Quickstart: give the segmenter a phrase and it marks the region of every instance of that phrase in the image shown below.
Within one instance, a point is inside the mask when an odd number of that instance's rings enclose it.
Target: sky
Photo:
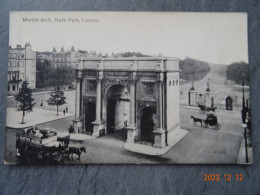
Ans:
[[[34,51],[51,51],[54,46],[58,52],[63,46],[66,51],[73,46],[77,49],[90,51],[91,50],[108,54],[124,52],[139,52],[149,55],[161,55],[169,57],[176,57],[182,59],[189,57],[218,64],[229,64],[233,62],[243,61],[248,62],[247,17],[246,13],[191,13],[169,12],[10,12],[10,27],[9,42],[12,47],[16,47],[17,43],[23,46],[26,42],[30,42]]]

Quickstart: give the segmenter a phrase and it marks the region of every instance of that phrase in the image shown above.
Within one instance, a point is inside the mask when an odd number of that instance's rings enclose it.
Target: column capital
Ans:
[[[104,76],[103,71],[98,71],[97,74],[97,80],[100,80],[100,82],[103,78],[103,74]]]
[[[82,77],[82,70],[77,69],[76,72],[75,78],[77,79],[81,79]]]
[[[164,74],[161,72],[160,71],[157,75],[157,82],[163,82],[164,80]]]

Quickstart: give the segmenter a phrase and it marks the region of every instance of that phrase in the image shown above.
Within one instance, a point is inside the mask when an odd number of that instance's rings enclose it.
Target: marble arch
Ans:
[[[92,123],[93,125],[92,136],[98,137],[107,134],[106,117],[106,94],[110,87],[117,85],[123,86],[129,93],[129,107],[130,112],[129,121],[127,127],[127,137],[126,142],[134,143],[142,141],[140,123],[142,110],[146,107],[150,107],[153,112],[153,116],[152,120],[154,129],[150,131],[153,137],[153,147],[164,148],[173,138],[174,132],[180,128],[179,105],[179,59],[175,58],[155,57],[133,57],[131,58],[113,58],[87,59],[81,60],[79,65],[75,68],[76,76],[76,86],[75,117],[73,121],[74,128],[81,132],[87,132],[84,121],[87,112],[84,105],[90,102],[94,102],[96,106],[95,119]]]

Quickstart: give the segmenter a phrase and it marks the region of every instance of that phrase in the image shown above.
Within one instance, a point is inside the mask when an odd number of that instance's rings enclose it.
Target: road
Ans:
[[[185,106],[181,106],[181,128],[189,130],[189,134],[187,135],[179,142],[167,153],[161,156],[151,156],[133,153],[128,151],[123,148],[126,138],[126,131],[122,130],[113,134],[107,135],[97,139],[88,140],[80,142],[70,141],[70,145],[84,146],[87,148],[87,152],[82,154],[81,159],[81,163],[85,163],[89,164],[96,163],[102,164],[131,163],[143,163],[147,164],[162,163],[176,163],[195,164],[199,163],[214,164],[218,163],[227,164],[236,164],[241,140],[243,137],[243,130],[240,125],[239,112],[235,111],[229,111],[221,110],[217,112],[219,122],[223,125],[220,130],[214,130],[211,128],[202,128],[194,126],[190,117],[192,115],[202,118],[206,118],[205,114],[200,114],[198,110],[190,109]],[[5,159],[10,163],[19,163],[15,155],[15,130],[7,129],[7,139]],[[68,127],[72,120],[72,117],[50,122],[40,125],[40,127],[50,127],[55,129],[59,132],[67,132]],[[66,164],[73,164],[80,163],[76,160],[67,159]]]
[[[242,101],[242,86],[240,85],[236,85],[232,84],[226,80],[226,76],[225,70],[226,72],[226,66],[224,65],[220,65],[212,64],[210,63],[211,70],[210,71],[204,78],[199,81],[195,81],[194,84],[195,90],[196,90],[198,94],[204,94],[206,91],[207,86],[207,82],[209,81],[211,93],[214,98],[214,102],[217,107],[220,108],[225,108],[225,100],[227,96],[231,96],[233,100],[233,108],[237,110],[237,111],[241,111]],[[182,85],[180,85],[180,91],[182,91],[182,94],[180,96],[180,104],[185,105],[189,104],[188,103],[188,92],[191,86],[191,83],[186,83]],[[248,98],[249,96],[249,87],[245,85],[245,97]]]

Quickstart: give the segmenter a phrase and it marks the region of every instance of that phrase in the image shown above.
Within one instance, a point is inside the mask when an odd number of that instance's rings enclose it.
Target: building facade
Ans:
[[[86,59],[82,60],[76,70],[76,98],[75,107],[76,105],[74,124],[74,128],[80,132],[85,132],[96,137],[113,133],[123,128],[127,128],[127,134],[126,141],[132,143],[152,143],[153,147],[163,148],[174,139],[174,132],[180,128],[179,99],[179,59],[174,58],[150,57],[140,57],[138,58],[120,58]]]
[[[27,80],[30,88],[33,89],[36,87],[36,54],[32,49],[30,43],[26,43],[25,48],[18,44],[16,48],[11,48],[11,46],[9,47],[8,66],[8,88],[7,90],[9,95],[16,93],[19,89],[21,82]]]
[[[62,47],[60,52],[57,52],[55,48],[53,48],[53,52],[51,53],[49,58],[50,62],[54,68],[64,67],[65,66],[76,67],[80,60],[85,58],[87,54],[86,51],[75,51],[74,47],[72,47],[70,51],[66,51],[65,53],[64,47],[63,49]]]

